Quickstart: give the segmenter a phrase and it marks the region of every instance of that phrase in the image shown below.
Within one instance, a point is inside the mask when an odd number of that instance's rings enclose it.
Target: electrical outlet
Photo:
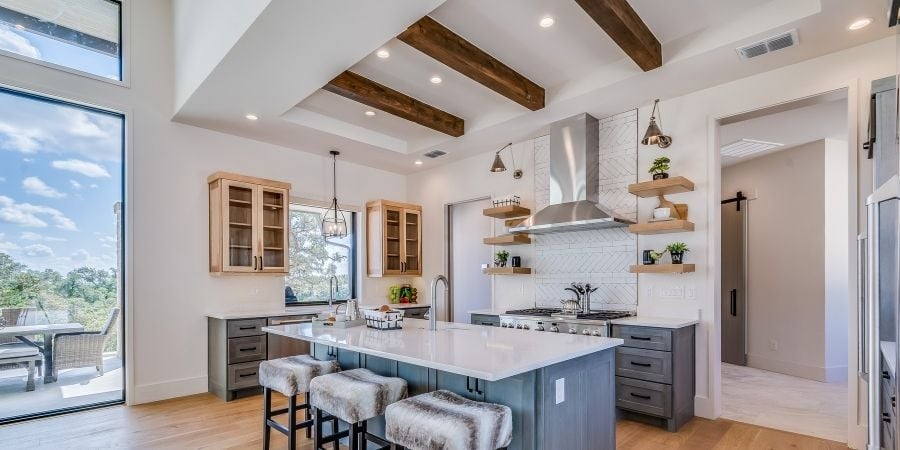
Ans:
[[[774,351],[778,351],[778,341],[774,339],[770,339],[769,342],[769,350]]]
[[[645,294],[648,298],[653,296],[653,288],[652,286],[648,286],[645,290]]]
[[[661,289],[659,295],[662,298],[672,299],[679,298],[684,298],[684,288],[680,286],[674,286],[676,287],[665,288]]]
[[[685,290],[685,297],[688,299],[695,299],[696,297],[696,292],[694,287],[687,287]]]

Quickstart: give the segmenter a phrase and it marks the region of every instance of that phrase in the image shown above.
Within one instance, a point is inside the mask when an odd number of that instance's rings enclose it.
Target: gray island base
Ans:
[[[440,323],[439,330],[432,332],[424,329],[427,321],[407,320],[403,330],[383,331],[364,328],[337,330],[312,329],[308,324],[268,327],[265,331],[312,342],[311,352],[316,359],[336,359],[344,370],[363,367],[381,375],[404,378],[408,383],[410,397],[442,388],[470,399],[510,406],[513,416],[513,438],[509,449],[582,450],[615,449],[615,346],[622,344],[620,339],[568,335],[540,336],[519,331],[463,324]],[[384,418],[369,421],[369,431],[383,436]]]

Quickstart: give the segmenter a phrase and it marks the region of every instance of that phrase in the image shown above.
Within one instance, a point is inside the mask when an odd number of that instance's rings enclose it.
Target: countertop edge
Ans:
[[[667,328],[676,329],[698,324],[700,319],[678,318],[657,317],[643,316],[633,316],[625,318],[611,320],[610,322],[615,325],[627,325],[660,328]]]

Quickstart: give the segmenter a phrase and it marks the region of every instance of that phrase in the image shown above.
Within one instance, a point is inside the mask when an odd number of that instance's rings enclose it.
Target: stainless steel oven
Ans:
[[[267,342],[267,360],[310,353],[310,347],[309,342],[268,333]],[[302,315],[274,317],[268,318],[268,325],[273,326],[303,323],[310,323],[316,314],[306,314]]]

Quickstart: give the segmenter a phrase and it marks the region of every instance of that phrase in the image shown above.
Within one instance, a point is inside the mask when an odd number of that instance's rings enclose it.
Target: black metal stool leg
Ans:
[[[288,432],[288,450],[296,450],[296,432],[295,428],[296,420],[296,410],[297,406],[296,401],[296,394],[288,398],[289,403],[288,408],[288,424],[287,428]]]
[[[322,438],[323,434],[322,411],[317,408],[314,414],[314,426],[315,430],[314,437],[314,450],[322,450]]]
[[[305,421],[311,421],[311,413],[309,403],[309,395],[307,392],[305,395],[305,402],[307,406],[305,409]],[[312,431],[312,427],[306,427],[305,431],[307,439],[311,438]]]
[[[263,449],[268,450],[270,446],[270,438],[271,428],[268,422],[271,417],[271,390],[268,388],[264,388],[264,419],[263,442]]]
[[[358,423],[352,423],[350,425],[349,446],[350,450],[359,450],[359,427]]]

